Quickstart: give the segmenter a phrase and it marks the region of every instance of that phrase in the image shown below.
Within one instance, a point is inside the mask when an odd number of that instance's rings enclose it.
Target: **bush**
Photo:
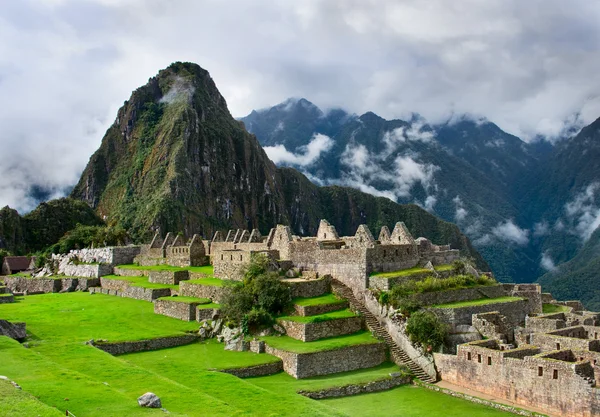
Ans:
[[[71,250],[76,249],[80,249],[92,246],[97,247],[123,245],[129,241],[129,237],[126,231],[122,227],[100,226],[86,226],[79,224],[73,229],[66,233],[57,243],[50,247],[50,253],[67,253]]]
[[[408,296],[403,298],[398,299],[394,308],[400,311],[401,314],[408,317],[413,313],[417,311],[421,308],[421,305],[414,296]]]
[[[448,326],[444,323],[434,314],[428,311],[418,311],[411,315],[407,321],[406,331],[412,342],[421,346],[427,351],[438,350],[443,344],[448,331]]]
[[[267,257],[263,255],[253,256],[249,264],[245,267],[244,276],[244,281],[230,286],[221,302],[221,314],[230,321],[242,326],[243,331],[247,333],[262,326],[271,325],[274,321],[274,316],[280,314],[291,305],[291,292],[289,287],[279,280],[277,273],[268,272],[269,261]]]

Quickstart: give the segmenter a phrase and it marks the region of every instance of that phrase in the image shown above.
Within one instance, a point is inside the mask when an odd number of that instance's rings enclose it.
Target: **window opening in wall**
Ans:
[[[243,261],[243,255],[240,255],[240,261]]]
[[[399,254],[397,248],[395,251],[395,255],[397,256]]]
[[[598,339],[598,334],[596,331],[594,334],[594,339]]]
[[[324,234],[324,239],[328,238],[327,237],[327,235],[325,232]]]
[[[558,379],[558,370],[554,369],[556,370],[553,370],[553,379]]]
[[[482,357],[479,353],[478,355],[478,363],[481,363],[482,361]]]
[[[384,250],[383,253],[383,257],[387,256],[386,255],[386,250]]]
[[[221,254],[221,260],[224,260],[224,256],[225,255]]]
[[[488,356],[487,359],[487,363],[488,365],[492,365],[492,358]]]
[[[543,376],[543,367],[538,367],[538,376]]]
[[[233,255],[230,255],[230,260],[233,260]]]
[[[408,247],[406,251],[407,251],[407,254],[410,254],[410,250]]]
[[[560,350],[561,349],[560,344],[561,343],[556,343],[556,350]]]
[[[471,358],[471,354],[469,351],[467,354],[467,360],[469,360],[470,362]]]

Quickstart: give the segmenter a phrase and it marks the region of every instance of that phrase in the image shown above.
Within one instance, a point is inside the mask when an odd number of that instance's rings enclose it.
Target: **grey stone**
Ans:
[[[284,328],[280,325],[279,324],[275,324],[273,327],[274,330],[280,334],[284,335],[286,332],[285,328]]]
[[[138,398],[138,403],[141,407],[152,408],[161,408],[162,406],[160,398],[156,395],[154,393],[148,392]]]

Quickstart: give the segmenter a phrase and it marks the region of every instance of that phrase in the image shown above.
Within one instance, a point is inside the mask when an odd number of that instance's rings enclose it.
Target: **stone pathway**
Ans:
[[[430,376],[401,349],[395,342],[373,314],[359,301],[355,297],[352,290],[337,280],[333,280],[332,285],[333,291],[341,297],[347,299],[353,309],[360,312],[365,318],[366,323],[370,331],[378,338],[384,341],[390,351],[393,361],[398,365],[406,365],[416,377],[422,381],[428,383],[435,383],[436,381]]]

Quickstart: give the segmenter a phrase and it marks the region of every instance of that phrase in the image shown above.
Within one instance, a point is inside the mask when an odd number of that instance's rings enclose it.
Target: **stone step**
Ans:
[[[435,379],[430,376],[417,364],[398,346],[372,313],[361,303],[355,298],[353,292],[348,287],[337,281],[332,281],[332,287],[338,295],[348,300],[353,309],[362,313],[365,318],[366,323],[370,331],[377,337],[383,340],[388,347],[392,357],[396,363],[408,366],[412,373],[420,380],[427,383],[436,383]]]

